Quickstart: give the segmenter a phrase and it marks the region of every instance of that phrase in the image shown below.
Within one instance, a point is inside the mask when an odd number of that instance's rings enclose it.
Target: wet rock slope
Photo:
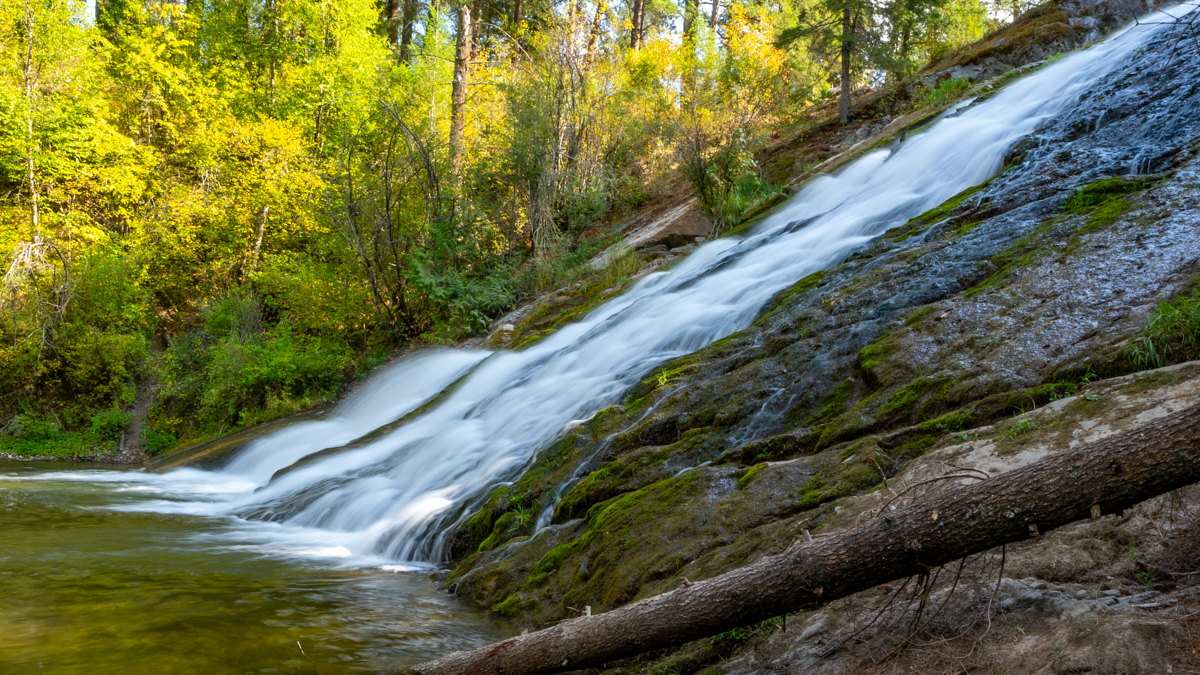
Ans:
[[[835,268],[806,277],[778,296],[752,327],[659,368],[630,391],[623,404],[606,409],[558,439],[518,481],[498,487],[474,514],[460,522],[452,544],[456,566],[443,582],[459,596],[531,625],[544,625],[588,606],[597,612],[782,551],[796,536],[835,529],[846,505],[902,474],[933,449],[983,426],[1010,432],[1016,415],[1077,395],[1087,382],[1142,370],[1133,350],[1158,302],[1196,291],[1200,273],[1200,57],[1193,42],[1168,33],[1095,87],[1084,99],[1012,148],[1002,173],[872,241]]]

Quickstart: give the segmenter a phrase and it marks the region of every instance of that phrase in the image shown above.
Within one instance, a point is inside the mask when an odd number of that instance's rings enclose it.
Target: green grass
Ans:
[[[1025,420],[1014,424],[1003,437],[1004,440],[1014,440],[1019,437],[1041,428],[1040,424],[1036,421],[1032,420]]]
[[[1155,368],[1200,358],[1200,290],[1190,297],[1178,296],[1172,300],[1160,302],[1158,309],[1148,321],[1141,336],[1127,349],[1126,356],[1134,365],[1143,368]]]
[[[931,107],[940,107],[956,101],[964,95],[972,86],[972,81],[967,78],[952,78],[941,83],[936,87],[928,91],[916,101],[916,108]]]

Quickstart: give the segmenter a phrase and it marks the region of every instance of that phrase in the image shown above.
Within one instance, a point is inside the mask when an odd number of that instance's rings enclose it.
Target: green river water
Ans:
[[[49,464],[0,463],[0,672],[4,674],[175,675],[239,673],[384,673],[459,649],[469,648],[513,635],[514,630],[436,590],[427,573],[340,568],[331,562],[268,554],[250,540],[238,545],[239,522],[234,519],[121,511],[111,509],[150,498],[112,474],[113,469],[91,468],[105,481],[80,480],[80,467]],[[74,477],[58,479],[56,472],[73,472]]]

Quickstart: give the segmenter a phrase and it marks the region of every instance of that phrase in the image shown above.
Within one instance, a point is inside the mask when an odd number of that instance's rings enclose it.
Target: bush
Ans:
[[[147,455],[151,456],[159,454],[176,446],[178,441],[176,435],[170,431],[162,431],[149,426],[145,426],[142,433],[144,444],[144,450]]]
[[[262,271],[254,275],[253,280],[264,314],[290,327],[295,335],[340,340],[358,349],[366,348],[377,325],[377,314],[373,311],[371,294],[363,283],[353,283],[361,273],[360,268],[327,263],[308,255],[285,256],[279,255],[264,261]]]
[[[69,432],[57,415],[33,410],[28,407],[16,415],[0,433],[0,450],[21,455],[49,455],[63,457],[90,453],[93,449],[85,440],[82,434]]]
[[[118,442],[122,432],[132,419],[131,415],[116,408],[96,412],[90,419],[89,434],[94,441],[101,442]]]
[[[147,433],[147,443],[157,452],[199,431],[202,436],[288,414],[306,406],[322,403],[334,395],[350,371],[355,351],[343,341],[319,336],[297,335],[289,325],[279,324],[264,330],[259,302],[251,296],[238,295],[221,298],[203,311],[204,325],[171,341],[159,367],[162,387],[152,413],[152,432]]]
[[[42,442],[55,440],[64,436],[65,430],[57,416],[45,416],[30,412],[24,412],[15,417],[6,431],[12,437],[23,441]]]

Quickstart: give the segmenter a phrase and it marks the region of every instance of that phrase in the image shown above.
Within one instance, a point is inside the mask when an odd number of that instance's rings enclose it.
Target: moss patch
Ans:
[[[824,279],[827,273],[823,270],[806,276],[788,288],[778,294],[774,298],[761,313],[761,317],[753,324],[758,327],[769,318],[777,314],[779,310],[786,306],[789,300],[818,286]]]
[[[891,336],[885,336],[878,341],[864,348],[858,352],[857,361],[858,367],[870,378],[876,380],[876,366],[885,359],[898,351],[898,345],[887,339]]]
[[[718,463],[734,462],[745,465],[751,465],[767,461],[778,461],[797,456],[810,454],[815,451],[821,433],[816,429],[803,429],[747,444],[725,453],[718,459]]]
[[[765,463],[760,463],[750,468],[738,479],[737,486],[737,490],[744,490],[754,479],[759,472],[768,465]]]
[[[864,491],[881,483],[881,475],[875,465],[864,459],[857,459],[849,463],[841,464],[821,472],[805,483],[795,494],[799,508],[806,510],[812,509],[826,502],[845,496]]]
[[[925,231],[928,227],[951,217],[963,204],[966,200],[978,193],[990,184],[995,177],[986,180],[979,184],[966,189],[955,195],[938,206],[923,213],[911,219],[903,225],[889,230],[884,236],[897,243],[902,242]]]
[[[944,380],[923,377],[915,380],[894,393],[879,411],[880,416],[891,419],[900,419],[911,416],[918,406],[930,392],[944,384]]]
[[[1148,180],[1143,178],[1114,177],[1100,180],[1090,183],[1077,189],[1076,193],[1065,202],[1064,209],[1065,213],[1077,213],[1102,204],[1114,198],[1145,189],[1152,183]]]

